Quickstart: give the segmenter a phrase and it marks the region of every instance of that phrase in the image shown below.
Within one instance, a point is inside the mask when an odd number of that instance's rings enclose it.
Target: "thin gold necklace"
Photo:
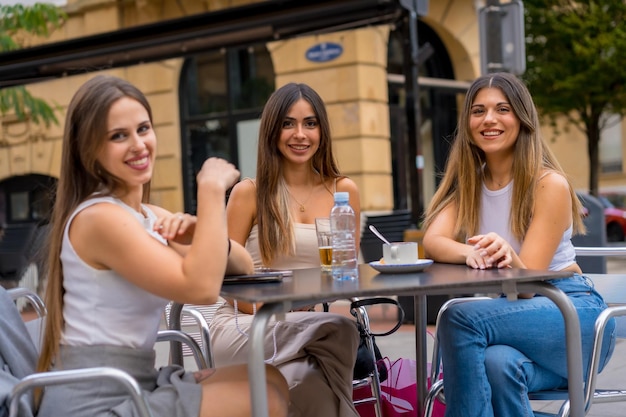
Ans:
[[[299,211],[301,212],[305,212],[305,204],[308,202],[312,195],[314,188],[313,184],[312,183],[310,192],[308,196],[304,202],[301,202],[296,199],[294,195],[290,192],[289,187],[285,186],[287,191],[291,198],[295,201],[298,206],[299,204]]]

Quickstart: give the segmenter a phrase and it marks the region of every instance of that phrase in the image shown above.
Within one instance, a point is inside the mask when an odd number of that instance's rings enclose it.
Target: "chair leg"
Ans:
[[[197,309],[190,306],[183,306],[182,314],[193,318],[200,331],[200,336],[202,353],[206,362],[208,367],[213,368],[215,367],[215,365],[212,353],[210,346],[210,333],[208,321]]]
[[[441,306],[436,319],[436,327],[433,348],[433,354],[431,362],[431,369],[430,380],[432,385],[427,394],[424,405],[425,409],[424,417],[431,417],[434,409],[435,400],[438,400],[445,405],[445,398],[443,390],[443,381],[440,377],[441,359],[441,355],[438,344],[437,329],[439,325],[439,320],[444,311],[452,305],[473,301],[490,299],[490,297],[462,297],[460,298],[454,298],[447,301]]]
[[[375,359],[374,368],[371,377],[373,394],[376,399],[375,405],[376,417],[383,417],[382,413],[381,404],[381,398],[382,394],[379,373],[377,364]],[[368,348],[374,358],[374,349],[373,340],[371,336],[367,338]],[[369,322],[368,324],[368,330],[369,328]]]
[[[557,416],[560,417],[569,417],[570,413],[570,403],[569,399],[566,399],[560,408],[558,413]],[[588,410],[589,409],[585,410],[585,415],[586,415]]]
[[[367,348],[371,355],[374,361],[373,371],[369,378],[371,382],[372,393],[375,399],[374,405],[376,417],[383,417],[381,403],[381,388],[379,375],[374,352],[374,344],[372,336],[370,333],[370,325],[368,313],[365,307],[355,308],[355,315],[357,322],[367,334],[366,340]]]
[[[424,417],[431,417],[434,409],[435,400],[437,399],[445,404],[445,400],[443,396],[443,380],[441,379],[435,382],[431,387],[427,394],[424,405]]]

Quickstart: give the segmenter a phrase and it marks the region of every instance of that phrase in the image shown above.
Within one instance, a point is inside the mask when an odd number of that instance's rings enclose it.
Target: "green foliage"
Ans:
[[[603,114],[615,113],[623,116],[626,112],[626,37],[626,2],[622,0],[524,0],[525,18],[527,69],[523,77],[527,83],[541,114],[550,118],[565,116],[573,126],[577,127],[587,135],[591,169],[590,180],[590,192],[596,193],[599,164],[598,157],[598,144],[601,130],[605,127]]]
[[[52,30],[61,27],[67,17],[63,11],[55,5],[38,3],[32,6],[14,5],[8,5],[0,6],[0,51],[9,51],[21,48],[20,37],[25,35],[43,37],[48,36]],[[0,115],[4,116],[10,112],[14,112],[21,121],[29,116],[36,123],[44,122],[47,127],[52,123],[58,124],[54,109],[46,101],[32,96],[23,86],[0,89]]]
[[[38,124],[42,122],[47,126],[52,122],[58,124],[53,108],[46,102],[39,98],[34,97],[28,92],[24,86],[19,86],[15,87],[0,90],[0,113],[5,114],[10,110],[14,111],[19,120],[25,120],[29,115],[34,123]]]
[[[578,111],[584,115],[590,115],[591,108],[623,114],[626,109],[626,92],[623,85],[626,80],[626,4],[623,0],[607,0],[576,2],[565,0],[526,0],[524,3],[526,11],[527,53],[527,70],[524,76],[541,108],[544,113],[567,113],[572,110]]]

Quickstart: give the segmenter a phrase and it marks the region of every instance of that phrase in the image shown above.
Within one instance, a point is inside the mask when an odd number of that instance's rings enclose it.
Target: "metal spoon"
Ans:
[[[369,225],[369,229],[381,240],[385,243],[390,245],[390,242],[378,231],[374,225]]]

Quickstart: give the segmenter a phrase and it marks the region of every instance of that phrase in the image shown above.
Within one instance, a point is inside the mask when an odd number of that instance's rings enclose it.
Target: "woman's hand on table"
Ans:
[[[468,255],[466,259],[466,264],[470,267],[477,269],[498,268],[503,268],[510,267],[513,260],[513,250],[508,242],[496,233],[492,232],[484,235],[478,235],[468,238],[467,243],[473,245],[473,249]]]

